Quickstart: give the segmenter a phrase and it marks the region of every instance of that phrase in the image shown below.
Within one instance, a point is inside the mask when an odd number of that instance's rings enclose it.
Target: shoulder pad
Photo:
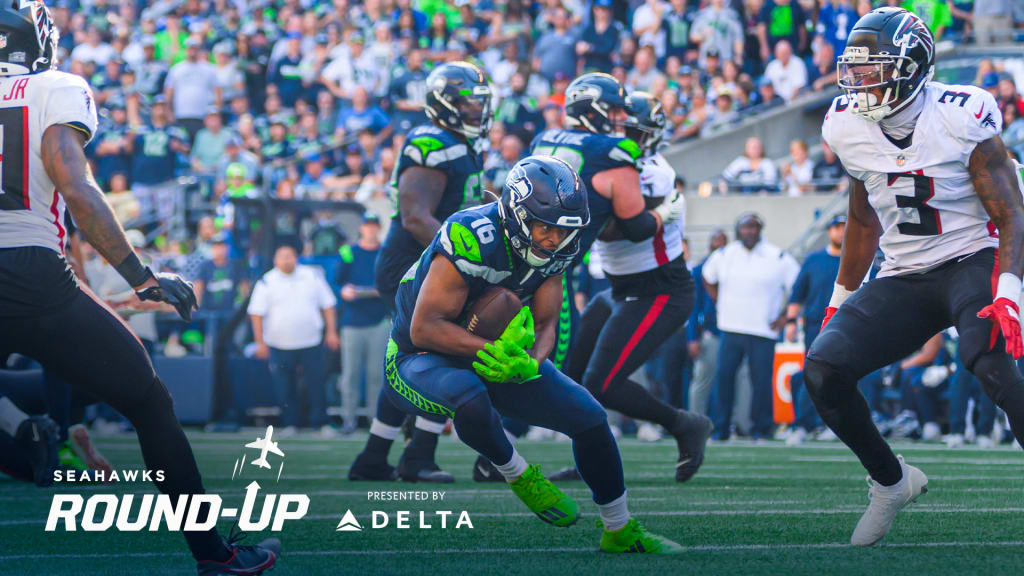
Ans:
[[[417,129],[410,133],[403,148],[402,155],[414,163],[426,167],[435,168],[447,162],[453,161],[465,156],[469,153],[468,147],[463,143],[457,140],[445,131],[434,128],[433,130],[423,130]]]

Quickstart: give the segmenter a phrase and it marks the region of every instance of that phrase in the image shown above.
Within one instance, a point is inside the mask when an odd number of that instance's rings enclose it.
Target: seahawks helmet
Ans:
[[[636,143],[648,154],[654,153],[663,137],[667,122],[667,118],[659,100],[650,93],[639,91],[635,91],[626,98],[627,120],[625,127],[625,135]]]
[[[23,0],[6,0],[0,7],[0,76],[10,76],[34,73],[56,68],[59,33],[48,8],[41,1]]]
[[[875,123],[905,108],[934,74],[934,40],[925,22],[912,13],[900,8],[885,7],[873,10],[860,18],[850,32],[845,50],[838,58],[838,85],[850,99],[852,112]]]
[[[558,276],[572,265],[580,250],[579,234],[590,222],[586,188],[574,170],[563,161],[551,156],[541,156],[535,155],[522,159],[513,166],[506,179],[499,201],[499,214],[504,232],[513,252],[521,259],[545,276]],[[548,250],[533,241],[531,226],[534,221],[569,230],[567,234],[555,250]]]
[[[621,128],[611,119],[611,114],[614,109],[626,109],[626,93],[621,83],[613,76],[603,73],[589,73],[576,78],[567,88],[565,94],[565,113],[567,126],[601,134],[614,135]]]
[[[491,122],[491,88],[483,72],[471,63],[461,61],[444,64],[434,69],[426,79],[427,90],[425,112],[436,126],[459,136],[468,141],[485,138]]]

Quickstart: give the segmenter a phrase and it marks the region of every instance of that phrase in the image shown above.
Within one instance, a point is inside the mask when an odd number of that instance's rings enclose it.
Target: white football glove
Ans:
[[[672,195],[667,197],[663,203],[653,209],[661,218],[663,225],[680,220],[685,216],[685,198],[683,194],[678,191],[673,191]]]

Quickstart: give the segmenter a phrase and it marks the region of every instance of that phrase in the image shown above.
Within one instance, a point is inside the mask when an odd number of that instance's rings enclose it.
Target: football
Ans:
[[[510,290],[496,286],[492,286],[486,290],[469,308],[464,325],[468,331],[488,340],[496,340],[503,332],[509,323],[522,308],[522,304],[517,296]]]

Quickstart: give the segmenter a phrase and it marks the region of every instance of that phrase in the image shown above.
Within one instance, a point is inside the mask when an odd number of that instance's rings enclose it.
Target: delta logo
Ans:
[[[469,513],[465,510],[457,512],[457,519],[455,512],[445,510],[432,512],[400,510],[393,513],[389,513],[385,511],[373,510],[371,514],[370,529],[383,529],[393,525],[397,529],[417,529],[424,530],[437,528],[442,529],[474,529]],[[336,528],[336,532],[360,532],[364,529],[350,509],[345,512]],[[418,518],[418,524],[414,523]]]

